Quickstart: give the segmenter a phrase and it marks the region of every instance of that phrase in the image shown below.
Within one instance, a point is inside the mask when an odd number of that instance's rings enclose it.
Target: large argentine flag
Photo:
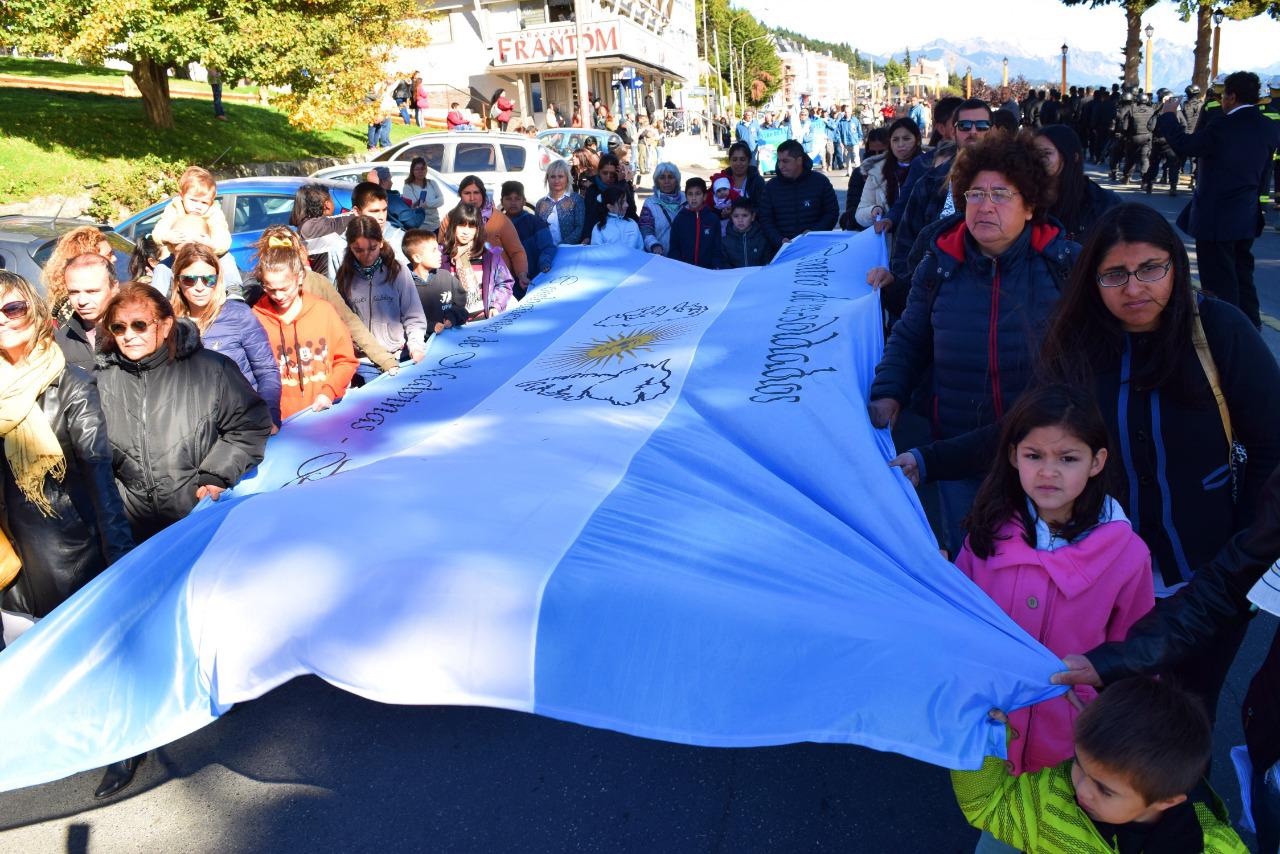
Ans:
[[[0,766],[0,790],[39,783],[143,752],[206,725],[227,708],[307,672],[374,700],[412,704],[478,704],[521,710],[653,738],[711,746],[767,745],[806,740],[864,744],[951,767],[976,767],[992,745],[987,709],[1020,707],[1059,693],[1047,680],[1061,666],[940,556],[910,486],[884,463],[893,448],[867,421],[864,398],[882,345],[878,299],[864,284],[866,268],[883,260],[883,245],[866,233],[805,237],[767,269],[713,273],[613,247],[562,248],[556,270],[515,311],[436,337],[423,364],[355,391],[329,413],[298,417],[269,446],[266,462],[236,492],[144,543],[0,655],[0,732],[13,733]]]

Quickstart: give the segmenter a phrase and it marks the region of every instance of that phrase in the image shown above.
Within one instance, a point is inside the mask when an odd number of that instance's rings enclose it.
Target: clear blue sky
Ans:
[[[846,41],[857,48],[881,54],[901,51],[908,44],[913,47],[940,38],[956,42],[980,36],[991,41],[1013,43],[1054,55],[1064,40],[1070,45],[1093,51],[1122,50],[1125,35],[1124,14],[1116,4],[1092,10],[1086,6],[1067,7],[1058,0],[983,0],[979,3],[938,0],[898,4],[840,3],[834,0],[798,4],[791,0],[732,0],[735,8],[746,9],[766,24],[783,27],[828,41]],[[1280,23],[1264,16],[1241,22],[1225,21],[1222,30],[1223,69],[1270,66],[1280,60]],[[1155,28],[1155,38],[1183,45],[1190,51],[1195,43],[1195,21],[1179,22],[1175,2],[1160,2],[1143,19]]]

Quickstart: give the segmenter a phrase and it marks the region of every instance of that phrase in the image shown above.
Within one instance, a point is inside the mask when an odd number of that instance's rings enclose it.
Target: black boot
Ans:
[[[137,769],[144,759],[146,754],[133,757],[107,765],[102,779],[94,794],[95,799],[103,799],[113,796],[128,787],[134,779]]]
[[[1144,182],[1142,186],[1143,191],[1148,195],[1152,194],[1153,190],[1153,185],[1148,182]]]

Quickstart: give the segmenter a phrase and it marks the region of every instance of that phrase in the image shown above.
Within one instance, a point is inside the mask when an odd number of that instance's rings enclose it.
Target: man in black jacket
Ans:
[[[1068,655],[1063,659],[1070,669],[1051,678],[1057,684],[1102,686],[1135,675],[1169,672],[1197,648],[1212,642],[1215,637],[1248,621],[1252,615],[1248,593],[1264,575],[1280,584],[1280,574],[1267,572],[1280,556],[1280,469],[1267,480],[1254,523],[1231,539],[1209,564],[1196,571],[1187,585],[1168,598],[1159,600],[1150,612],[1130,629],[1124,642],[1105,643],[1083,655]],[[1278,633],[1247,691],[1242,710],[1245,735],[1255,777],[1254,815],[1258,830],[1260,851],[1275,851],[1280,843],[1280,832],[1274,799],[1266,796],[1261,777],[1280,760],[1280,637]]]
[[[95,369],[96,326],[108,302],[117,290],[116,274],[111,261],[95,253],[86,253],[73,258],[65,267],[64,278],[69,303],[74,313],[70,319],[57,330],[55,338],[68,363],[77,366],[92,375]]]
[[[828,178],[824,175],[813,171],[813,162],[805,153],[801,143],[793,139],[785,141],[778,146],[777,159],[777,174],[766,185],[760,203],[758,221],[775,249],[807,231],[822,231],[834,229],[840,213],[837,196]]]
[[[1156,129],[1180,155],[1199,157],[1198,183],[1191,201],[1178,217],[1177,225],[1195,239],[1201,286],[1240,308],[1257,328],[1261,329],[1259,303],[1254,281],[1253,241],[1265,226],[1259,198],[1267,193],[1272,157],[1280,143],[1280,122],[1269,121],[1256,107],[1260,92],[1260,79],[1252,72],[1237,72],[1226,77],[1221,116],[1207,123],[1204,129],[1191,134],[1181,127],[1175,114],[1177,103],[1171,100],[1165,103]]]

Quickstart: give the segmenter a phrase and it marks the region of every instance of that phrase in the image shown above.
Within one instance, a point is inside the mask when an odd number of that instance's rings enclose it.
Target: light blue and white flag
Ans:
[[[884,262],[883,242],[869,233],[802,238],[780,262],[762,269],[710,272],[617,247],[563,247],[551,275],[513,312],[435,337],[422,364],[353,392],[330,412],[300,416],[271,441],[263,466],[230,495],[166,530],[115,565],[0,655],[0,731],[13,733],[0,766],[0,790],[40,783],[143,752],[205,726],[230,705],[257,697],[297,675],[314,674],[360,695],[390,703],[484,705],[521,710],[653,738],[700,745],[745,746],[811,741],[863,744],[955,768],[974,768],[1002,740],[986,719],[990,707],[1019,708],[1062,692],[1047,681],[1061,666],[940,555],[913,490],[885,461],[893,452],[888,436],[868,424],[865,398],[883,342],[878,298],[864,285],[867,268]]]

